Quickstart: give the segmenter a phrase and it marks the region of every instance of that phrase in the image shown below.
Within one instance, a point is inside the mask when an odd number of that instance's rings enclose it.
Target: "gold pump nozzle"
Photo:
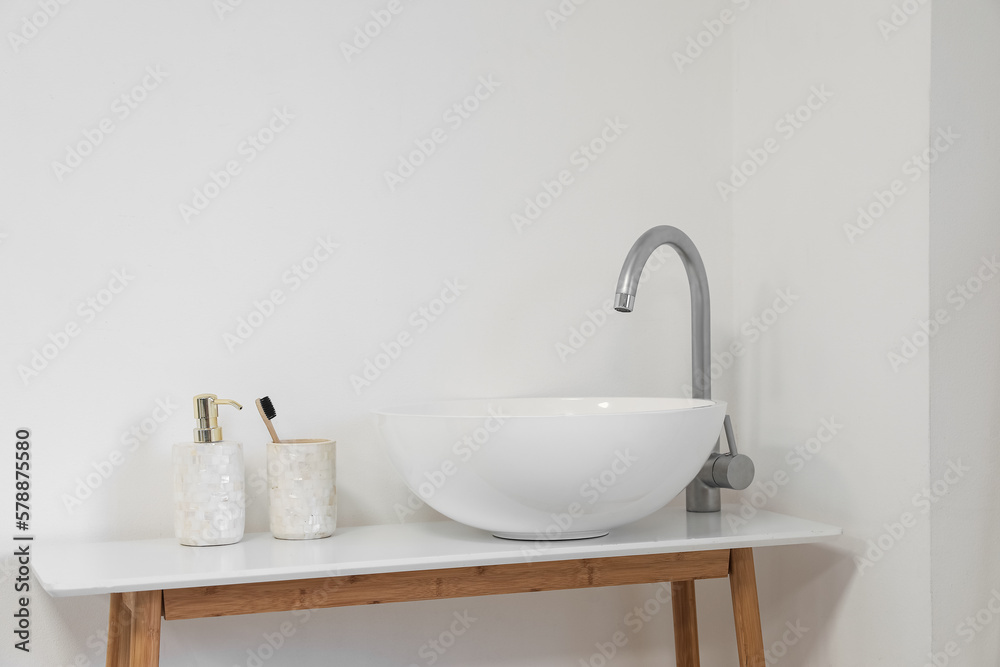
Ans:
[[[194,441],[200,443],[217,442],[223,440],[222,430],[218,423],[218,405],[231,405],[241,410],[243,406],[231,399],[220,399],[214,394],[199,394],[193,398],[194,414],[197,424],[194,430]]]

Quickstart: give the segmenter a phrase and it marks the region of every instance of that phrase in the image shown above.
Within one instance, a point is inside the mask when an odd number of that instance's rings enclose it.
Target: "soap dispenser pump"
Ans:
[[[178,443],[173,446],[175,513],[175,534],[181,545],[194,546],[226,545],[238,542],[243,538],[245,522],[245,496],[244,463],[242,443],[224,440],[218,420],[218,405],[228,405],[242,409],[240,404],[230,399],[220,399],[214,394],[198,394],[193,400],[195,420],[194,441]]]

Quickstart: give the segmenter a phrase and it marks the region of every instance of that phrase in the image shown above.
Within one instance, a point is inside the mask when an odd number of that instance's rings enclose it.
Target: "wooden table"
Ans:
[[[343,528],[326,540],[278,541],[266,533],[248,534],[240,544],[216,547],[183,547],[172,538],[113,542],[65,542],[38,539],[33,561],[36,578],[53,597],[110,594],[107,666],[152,667],[158,665],[161,618],[170,620],[381,603],[661,582],[671,582],[677,666],[698,667],[699,657],[694,580],[730,577],[740,667],[765,667],[752,547],[809,543],[837,536],[840,528],[764,511],[734,528],[726,517],[738,515],[738,507],[724,507],[722,514],[691,514],[680,508],[667,508],[598,539],[543,543],[502,540],[452,521]]]

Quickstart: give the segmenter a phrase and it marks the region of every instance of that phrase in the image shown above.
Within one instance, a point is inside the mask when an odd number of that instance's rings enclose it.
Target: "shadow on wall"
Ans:
[[[763,635],[767,666],[785,663],[789,665],[817,665],[828,664],[829,654],[826,645],[831,635],[828,629],[840,615],[840,606],[851,581],[858,573],[852,563],[851,552],[828,544],[808,544],[755,551],[761,614],[764,622]]]

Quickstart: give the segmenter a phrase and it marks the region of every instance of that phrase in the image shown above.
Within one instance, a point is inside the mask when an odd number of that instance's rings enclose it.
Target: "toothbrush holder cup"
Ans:
[[[326,538],[334,533],[336,526],[337,505],[336,482],[336,442],[328,439],[293,439],[267,443],[267,475],[268,479],[270,530],[275,538],[292,540]]]

